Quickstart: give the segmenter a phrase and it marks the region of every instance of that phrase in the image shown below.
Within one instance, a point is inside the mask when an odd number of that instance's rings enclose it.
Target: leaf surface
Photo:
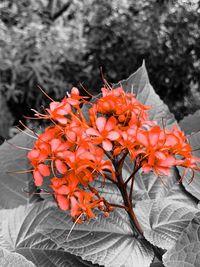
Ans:
[[[61,247],[57,245],[51,240],[43,234],[37,231],[37,227],[39,227],[44,221],[46,218],[48,221],[48,216],[52,211],[60,213],[59,211],[52,203],[38,202],[38,203],[20,206],[14,209],[0,211],[0,216],[2,219],[0,223],[0,247],[13,252],[18,253],[22,255],[39,267],[59,267],[72,266],[76,267],[99,266],[83,260],[81,258],[64,251]]]
[[[195,170],[194,177],[192,172],[189,168],[185,174],[184,171],[185,169],[181,167],[178,167],[179,172],[181,177],[183,177],[182,183],[187,191],[199,200],[200,200],[200,172]],[[200,132],[198,132],[189,136],[188,135],[188,140],[193,150],[197,150],[198,151],[194,151],[192,154],[200,158],[200,149],[199,151],[200,145]],[[192,176],[193,178],[191,182],[191,180]]]
[[[80,256],[85,260],[91,261],[107,267],[121,266],[132,267],[142,267],[149,266],[153,258],[153,253],[150,246],[145,246],[133,236],[132,230],[126,214],[120,210],[116,210],[109,215],[109,217],[105,218],[102,213],[97,214],[97,218],[81,225],[76,225],[70,235],[68,236],[69,232],[72,227],[71,218],[66,213],[60,212],[56,209],[50,212],[39,229],[44,234],[59,246],[63,248],[66,251],[75,255]]]
[[[200,214],[198,214],[198,216],[194,218],[188,226],[182,233],[179,237],[175,245],[165,254],[163,258],[165,266],[168,267],[177,267],[181,266],[188,267],[199,267],[200,265]]]
[[[172,247],[183,230],[187,226],[198,210],[197,206],[198,202],[188,194],[182,185],[178,182],[179,178],[176,168],[172,168],[170,176],[157,177],[152,173],[148,175],[141,174],[136,177],[134,203],[136,203],[135,210],[136,215],[144,231],[144,235],[148,241],[155,245],[164,249],[168,249]]]
[[[178,172],[176,168],[172,168],[169,176],[165,176],[165,175],[159,177],[153,172],[146,174],[142,172],[137,173],[135,180],[134,193],[133,200],[136,202],[143,200],[148,200],[161,199],[166,198],[175,200],[179,202],[186,202],[193,206],[196,206],[197,202],[189,195],[183,186],[179,181],[180,177]]]
[[[5,143],[0,146],[0,208],[14,208],[20,205],[24,205],[32,202],[37,200],[36,195],[30,195],[24,192],[23,193],[23,189],[27,190],[31,192],[33,191],[35,187],[33,183],[32,175],[27,173],[23,174],[17,174],[13,172],[31,169],[29,165],[28,166],[28,161],[26,157],[27,151],[15,147],[7,143]],[[31,148],[33,143],[31,138],[22,133],[19,133],[13,138],[9,141],[11,144],[28,148]]]
[[[180,202],[167,198],[162,199],[141,201],[136,204],[135,212],[138,219],[143,229],[145,238],[154,245],[162,248],[163,249],[170,249],[175,243],[179,236],[182,232],[188,225],[194,216],[199,210],[193,206],[192,206],[190,202],[187,203],[186,200],[184,202]]]
[[[193,133],[195,133],[199,131],[200,131],[200,110],[198,110],[193,114],[189,114],[191,115],[185,116],[180,122],[179,120],[179,125],[181,129],[185,132],[185,134],[189,135]]]
[[[35,266],[32,262],[28,261],[25,257],[17,253],[8,251],[9,250],[4,249],[0,247],[0,266],[3,267],[33,267]]]

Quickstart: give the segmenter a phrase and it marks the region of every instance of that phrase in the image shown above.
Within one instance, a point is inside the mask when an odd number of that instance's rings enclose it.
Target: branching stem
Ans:
[[[128,183],[135,175],[141,167],[139,164],[136,168],[135,166],[133,172],[125,182],[125,185],[129,184]]]

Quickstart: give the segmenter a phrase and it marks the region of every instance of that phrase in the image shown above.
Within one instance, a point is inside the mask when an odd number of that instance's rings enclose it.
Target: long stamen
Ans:
[[[112,90],[112,88],[109,84],[104,77],[102,67],[100,67],[100,71],[102,79],[105,85],[108,89]]]
[[[27,148],[19,146],[16,145],[11,143],[6,140],[5,141],[5,142],[14,147],[17,148],[24,150],[31,151],[32,149],[31,148]]]
[[[19,123],[26,129],[32,133],[37,137],[40,136],[32,130],[27,126],[20,120]]]
[[[41,190],[41,192],[30,192],[23,188],[22,190],[23,192],[28,194],[31,195],[42,195],[40,194],[47,195],[53,195],[53,193],[49,192],[45,192],[45,190]]]
[[[84,87],[82,83],[80,83],[80,85],[85,92],[90,96],[94,98],[96,98],[95,95],[93,95]]]
[[[15,128],[25,135],[26,135],[32,138],[37,140],[39,138],[35,138],[37,137],[30,135],[32,134],[29,134],[21,129],[17,126],[15,126]]]
[[[54,160],[52,160],[51,163],[51,169],[54,176],[55,177],[57,177],[55,173],[54,166]]]
[[[34,109],[30,109],[34,112],[36,113],[33,115],[37,116],[40,116],[40,118],[46,118],[48,116],[46,115],[41,113]]]
[[[46,118],[40,117],[35,118],[37,117],[35,117],[23,116],[25,119],[36,120],[41,120]]]
[[[52,99],[42,88],[38,85],[37,86],[44,95],[53,102],[54,102],[56,101]]]
[[[32,172],[35,170],[33,168],[32,170],[28,170],[16,171],[7,171],[6,173],[20,174],[22,174]]]
[[[66,241],[68,241],[70,235],[78,221],[84,213],[83,211],[78,217],[74,223],[73,223],[72,227],[69,232],[67,236]]]

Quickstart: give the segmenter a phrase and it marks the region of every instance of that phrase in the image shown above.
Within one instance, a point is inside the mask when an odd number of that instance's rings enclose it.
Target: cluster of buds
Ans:
[[[192,155],[192,149],[185,136],[175,125],[172,130],[162,129],[154,121],[150,121],[147,113],[150,107],[142,104],[138,101],[132,93],[126,93],[121,86],[115,89],[105,86],[102,90],[102,96],[96,99],[95,103],[91,103],[87,101],[87,97],[81,96],[77,88],[72,88],[71,93],[60,102],[52,101],[44,114],[36,112],[35,117],[51,120],[52,125],[47,128],[40,134],[32,149],[28,154],[28,158],[33,168],[33,173],[34,181],[36,186],[42,186],[44,177],[53,176],[50,186],[53,192],[56,201],[59,207],[63,210],[69,210],[73,219],[80,223],[82,222],[82,214],[86,220],[95,217],[94,209],[98,208],[107,216],[114,206],[101,197],[97,190],[93,185],[94,180],[101,177],[103,183],[107,178],[117,186],[122,186],[128,182],[123,180],[120,171],[123,167],[124,160],[128,154],[130,158],[134,163],[134,172],[140,169],[146,173],[153,171],[158,175],[169,175],[171,167],[176,166],[181,166],[193,170],[200,170],[196,162],[200,160],[196,157]],[[86,114],[82,113],[81,106],[87,104],[89,107]],[[129,177],[134,179],[133,175]]]

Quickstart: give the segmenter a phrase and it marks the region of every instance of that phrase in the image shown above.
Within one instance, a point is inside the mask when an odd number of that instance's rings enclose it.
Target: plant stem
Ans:
[[[124,203],[125,207],[127,207],[127,209],[126,210],[128,214],[133,228],[136,236],[141,239],[143,239],[143,232],[136,217],[132,207],[132,201],[130,201],[130,199],[126,189],[126,185],[122,177],[122,165],[119,166],[118,162],[114,161],[113,164],[115,168],[116,173],[117,185],[119,190],[120,190]]]
[[[135,167],[133,172],[125,182],[125,185],[129,184],[128,183],[134,176],[141,167],[139,164],[137,167]]]
[[[140,165],[135,164],[133,172],[128,179],[124,182],[122,175],[123,162],[125,158],[125,157],[119,162],[115,159],[113,162],[116,174],[117,186],[121,193],[124,202],[124,206],[127,213],[130,219],[130,222],[132,226],[134,233],[135,237],[139,240],[146,246],[151,247],[154,252],[155,257],[161,262],[162,262],[162,256],[164,252],[159,248],[155,246],[154,246],[144,237],[143,232],[135,214],[133,210],[132,198],[134,179],[134,177],[138,170],[140,169],[141,165],[139,164]],[[132,179],[130,193],[129,191],[129,195],[127,191],[127,186],[128,182]]]
[[[127,192],[124,186],[125,185],[121,186],[120,187],[120,183],[119,182],[119,187],[118,187],[121,193],[124,203],[124,204],[127,208],[126,210],[128,214],[132,225],[135,231],[136,236],[141,239],[142,237],[143,239],[143,232],[141,228],[134,212],[132,208],[132,204],[130,200]]]
[[[126,206],[113,203],[107,202],[107,203],[109,206],[121,208],[126,210],[127,212],[127,207]]]

